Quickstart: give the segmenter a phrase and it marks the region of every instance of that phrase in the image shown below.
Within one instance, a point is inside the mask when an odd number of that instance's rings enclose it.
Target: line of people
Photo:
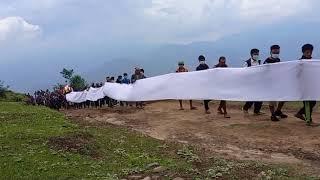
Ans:
[[[67,84],[62,91],[48,92],[50,91],[40,91],[36,92],[34,98],[30,96],[31,101],[35,103],[35,104],[48,106],[55,109],[59,109],[62,107],[68,108],[70,105],[76,108],[85,108],[96,107],[94,108],[102,107],[106,105],[112,108],[113,107],[118,104],[121,106],[133,106],[133,103],[127,102],[119,102],[108,97],[99,100],[94,102],[88,101],[81,103],[68,104],[65,99],[65,94],[71,91],[70,88]],[[270,55],[263,63],[260,58],[260,52],[257,48],[250,51],[250,58],[244,62],[243,67],[249,67],[258,66],[264,64],[272,64],[281,62],[280,55],[280,45],[272,45],[270,48]],[[135,83],[138,80],[146,78],[144,74],[144,69],[136,68],[130,79],[126,72],[115,80],[115,77],[106,77],[106,82],[112,83],[129,84]],[[281,111],[286,102],[277,102],[273,101],[268,103],[271,116],[271,121],[278,121],[282,119],[289,117]],[[311,123],[312,121],[312,115],[313,109],[316,105],[316,101],[304,101],[303,106],[294,116],[305,121],[309,115]],[[261,115],[261,109],[264,102],[246,102],[242,109],[246,115],[253,106],[254,115]],[[314,47],[310,44],[305,44],[302,48],[302,57],[299,59],[312,59],[312,55]],[[201,55],[198,58],[199,65],[196,67],[196,71],[201,71],[211,69],[207,63],[205,56]],[[217,112],[226,118],[230,118],[230,117],[227,111],[227,102],[221,99]],[[226,56],[221,56],[216,64],[211,68],[228,68]],[[189,72],[183,61],[179,61],[176,73],[180,73]],[[212,100],[204,100],[203,102],[205,113],[210,114],[209,102]],[[137,108],[143,109],[145,105],[143,102],[136,102],[135,104]],[[104,83],[92,83],[91,87],[96,88],[102,87]],[[189,100],[190,106],[190,110],[195,110],[198,108],[194,106],[192,100]],[[180,110],[184,110],[183,104],[182,100],[179,100]]]
[[[79,109],[92,107],[97,108],[107,106],[111,108],[112,108],[117,105],[119,105],[122,107],[127,106],[125,107],[131,106],[135,103],[130,102],[126,102],[118,101],[108,97],[106,97],[95,101],[88,101],[81,103],[74,103],[70,105],[72,106]],[[146,78],[144,74],[144,69],[139,68],[135,68],[134,71],[130,79],[127,73],[124,73],[122,77],[122,75],[119,75],[116,80],[115,77],[109,77],[111,76],[106,77],[106,82],[110,83],[129,84],[135,83],[138,80]],[[93,88],[99,88],[103,86],[102,82],[98,83],[92,83],[90,87],[87,88],[86,88],[88,91],[91,86]],[[142,109],[144,108],[145,104],[146,103],[140,102],[136,102],[135,104],[137,108]]]
[[[262,63],[260,56],[260,52],[257,48],[250,50],[250,58],[244,62],[243,67],[249,67],[258,66],[264,64],[270,64],[277,63],[281,62],[280,55],[280,45],[272,45],[270,48],[270,56]],[[271,116],[271,121],[280,121],[280,119],[284,119],[289,117],[281,111],[286,102],[279,102],[273,101],[268,103]],[[314,108],[316,104],[316,101],[304,101],[303,104],[304,106],[294,115],[305,122],[309,115],[309,121],[312,122],[312,113]],[[264,102],[246,102],[242,108],[244,113],[247,114],[252,107],[253,106],[254,115],[261,115],[261,109]],[[302,46],[302,56],[299,60],[305,60],[312,59],[312,55],[314,47],[310,44],[306,44]],[[196,68],[196,71],[200,71],[209,69],[211,68],[207,65],[205,56],[201,55],[198,58],[199,64]],[[221,100],[219,106],[217,110],[219,114],[223,114],[225,118],[230,118],[227,111],[227,101]],[[215,68],[225,68],[229,66],[226,63],[226,58],[222,55],[217,62],[219,63],[212,67]],[[183,61],[179,61],[176,73],[189,72],[185,65]],[[209,102],[212,100],[204,100],[203,104],[204,104],[205,113],[210,114]],[[190,100],[190,109],[193,110],[198,109],[193,106],[192,100]],[[180,110],[184,110],[183,105],[181,100],[179,100]]]

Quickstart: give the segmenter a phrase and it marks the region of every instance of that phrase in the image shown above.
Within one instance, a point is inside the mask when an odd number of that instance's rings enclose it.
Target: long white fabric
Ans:
[[[215,100],[244,101],[290,101],[313,100],[320,100],[320,60],[298,60],[273,64],[268,64],[254,67],[242,68],[217,68],[201,71],[182,73],[173,73],[144,79],[140,80],[133,84],[129,85],[110,83],[106,83],[102,88],[90,88],[88,91],[68,93],[66,97],[69,102],[80,103],[87,100],[94,101],[103,98],[107,96],[113,99],[124,101],[143,101],[166,100],[173,99],[178,100],[202,100],[206,99]]]

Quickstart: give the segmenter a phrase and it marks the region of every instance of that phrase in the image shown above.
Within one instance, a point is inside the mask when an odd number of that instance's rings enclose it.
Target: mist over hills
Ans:
[[[189,69],[194,71],[198,63],[197,59],[199,55],[204,54],[207,58],[207,62],[211,68],[216,64],[219,57],[222,56],[226,56],[229,65],[233,67],[241,67],[245,61],[250,57],[249,53],[250,49],[255,48],[260,49],[260,55],[262,60],[266,59],[269,55],[269,49],[271,45],[276,44],[281,45],[281,57],[283,61],[295,60],[301,57],[301,46],[306,43],[311,43],[315,45],[314,57],[319,59],[320,51],[320,34],[316,32],[317,27],[309,28],[304,28],[310,26],[307,24],[302,24],[299,26],[278,26],[266,27],[245,33],[237,34],[224,38],[214,42],[197,42],[185,45],[170,44],[154,47],[137,56],[142,58],[132,59],[128,58],[120,59],[116,59],[104,63],[97,69],[90,71],[90,80],[102,80],[108,75],[117,76],[124,72],[133,72],[133,67],[137,66],[145,69],[147,75],[151,76],[173,72],[177,66],[177,62],[183,60]]]
[[[266,27],[226,37],[213,42],[196,42],[189,44],[164,44],[160,45],[154,44],[138,44],[116,45],[112,48],[108,48],[101,44],[83,47],[77,50],[71,50],[67,48],[39,53],[36,51],[20,55],[22,60],[18,61],[12,60],[12,62],[4,64],[0,64],[0,79],[4,81],[11,86],[11,89],[21,92],[30,92],[40,88],[45,89],[50,88],[58,82],[64,82],[59,73],[64,67],[68,68],[72,68],[79,74],[85,77],[89,83],[94,82],[103,82],[106,76],[115,76],[123,74],[125,72],[131,74],[134,67],[141,67],[145,69],[147,77],[174,72],[176,67],[177,62],[183,60],[190,70],[195,70],[197,63],[197,58],[201,53],[207,57],[207,63],[212,67],[216,63],[219,56],[226,56],[229,65],[235,67],[240,67],[245,60],[249,58],[249,52],[251,48],[259,48],[261,51],[261,59],[264,60],[269,54],[269,49],[270,45],[275,44],[281,45],[281,56],[282,60],[293,60],[298,59],[301,55],[301,46],[305,43],[311,43],[315,45],[314,57],[319,59],[320,47],[320,35],[318,31],[320,24],[310,23],[310,24],[290,25],[290,24]]]

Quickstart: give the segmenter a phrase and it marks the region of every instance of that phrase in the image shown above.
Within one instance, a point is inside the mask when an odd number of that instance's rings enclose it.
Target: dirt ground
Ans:
[[[314,126],[306,126],[304,122],[293,117],[293,114],[298,110],[292,107],[285,107],[284,112],[289,115],[289,119],[284,119],[279,122],[271,122],[268,109],[264,106],[263,111],[267,114],[260,116],[253,116],[252,113],[245,115],[241,110],[241,105],[238,103],[233,103],[228,106],[229,112],[231,119],[226,119],[221,115],[216,115],[218,102],[211,102],[210,106],[212,114],[205,114],[201,102],[194,103],[198,110],[189,111],[187,101],[184,105],[186,110],[180,111],[178,102],[174,101],[162,101],[148,104],[144,110],[138,110],[132,107],[124,108],[119,107],[98,109],[72,110],[64,111],[68,117],[89,123],[109,123],[130,128],[148,135],[157,139],[191,144],[222,155],[233,158],[243,160],[257,160],[272,163],[283,163],[294,164],[305,167],[313,167],[316,171],[320,172],[320,113],[318,108],[313,116],[314,122]]]

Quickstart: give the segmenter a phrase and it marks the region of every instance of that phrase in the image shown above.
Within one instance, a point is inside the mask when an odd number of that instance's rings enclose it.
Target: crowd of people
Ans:
[[[135,104],[136,107],[143,110],[144,104],[143,102],[138,102],[134,103],[130,102],[124,102],[115,100],[108,97],[106,97],[104,98],[99,100],[95,102],[91,102],[89,101],[82,103],[78,104],[79,107],[82,108],[90,107],[90,104],[94,104],[94,107],[102,107],[106,105],[111,108],[115,106],[116,105],[118,105],[122,107],[125,106],[132,106]],[[109,77],[111,76],[106,77],[106,82],[110,83],[129,84],[135,83],[138,80],[146,78],[146,77],[144,74],[144,69],[140,68],[135,68],[134,71],[130,79],[127,73],[122,74],[124,75],[119,75],[115,81],[115,77]],[[96,88],[102,87],[103,85],[103,83],[97,83],[96,86],[92,85],[91,87]]]
[[[59,89],[50,92],[47,88],[47,90],[39,90],[34,93],[34,95],[26,94],[27,98],[26,103],[30,105],[46,106],[50,108],[58,110],[62,108],[75,108],[79,109],[90,108],[99,108],[107,106],[112,108],[117,105],[122,106],[131,106],[135,105],[138,108],[143,109],[145,105],[143,102],[138,102],[134,103],[130,102],[124,102],[115,100],[108,97],[103,98],[96,101],[88,101],[81,103],[71,103],[67,102],[65,95],[68,93],[73,91],[72,87],[67,84]],[[113,83],[126,84],[130,84],[136,82],[137,80],[147,78],[144,74],[144,69],[139,68],[135,68],[134,71],[130,79],[127,73],[118,76],[115,81],[115,77],[106,77],[106,82]],[[84,88],[88,91],[90,87],[95,88],[100,88],[105,84],[101,82],[99,83],[92,83],[91,85]]]
[[[66,101],[65,94],[63,91],[63,89],[59,90],[56,90],[51,92],[47,89],[46,91],[41,90],[34,92],[34,96],[27,94],[27,104],[32,105],[46,106],[53,109],[58,110],[62,108],[67,108],[68,106],[68,102]]]
[[[59,109],[63,107],[67,108],[70,106],[81,109],[81,108],[100,107],[107,106],[112,108],[116,105],[123,106],[135,106],[142,109],[145,105],[143,102],[137,102],[133,103],[129,102],[120,102],[107,97],[94,102],[88,101],[81,103],[70,104],[66,102],[65,94],[72,90],[67,86],[68,89],[64,88],[64,90],[51,92],[47,91],[37,91],[32,98],[29,94],[30,100],[33,104],[44,105],[55,109]],[[260,58],[260,52],[257,48],[250,51],[250,58],[244,62],[243,67],[247,67],[258,66],[262,64],[271,64],[280,62],[280,45],[272,45],[270,48],[270,56],[268,57],[262,62]],[[135,68],[134,72],[130,78],[127,73],[120,75],[115,80],[115,77],[106,77],[106,82],[124,84],[130,84],[134,83],[138,80],[146,78],[144,74],[144,69],[139,68]],[[271,101],[273,102],[268,102],[269,106],[271,121],[278,121],[282,119],[289,117],[281,111],[286,102],[279,102]],[[316,101],[303,101],[304,105],[294,116],[302,120],[306,120],[310,116],[308,120],[312,122],[312,116],[313,109],[316,105]],[[246,102],[242,108],[243,112],[247,114],[249,110],[253,107],[254,115],[260,116],[263,102]],[[313,45],[309,44],[305,44],[302,48],[302,57],[299,59],[312,59]],[[222,115],[226,118],[230,118],[230,117],[227,111],[227,101],[221,100],[217,110],[218,114]],[[206,62],[205,56],[201,55],[198,58],[199,65],[196,67],[196,71],[200,71],[210,69],[209,65]],[[226,57],[222,56],[218,59],[218,63],[211,68],[228,68]],[[190,72],[183,61],[179,61],[176,73]],[[212,100],[204,100],[203,102],[205,113],[210,114],[209,102]],[[104,83],[92,83],[91,87],[96,88],[102,87]],[[190,110],[195,110],[198,108],[194,106],[192,100],[190,100]],[[184,110],[183,104],[182,100],[179,100],[180,110]]]

